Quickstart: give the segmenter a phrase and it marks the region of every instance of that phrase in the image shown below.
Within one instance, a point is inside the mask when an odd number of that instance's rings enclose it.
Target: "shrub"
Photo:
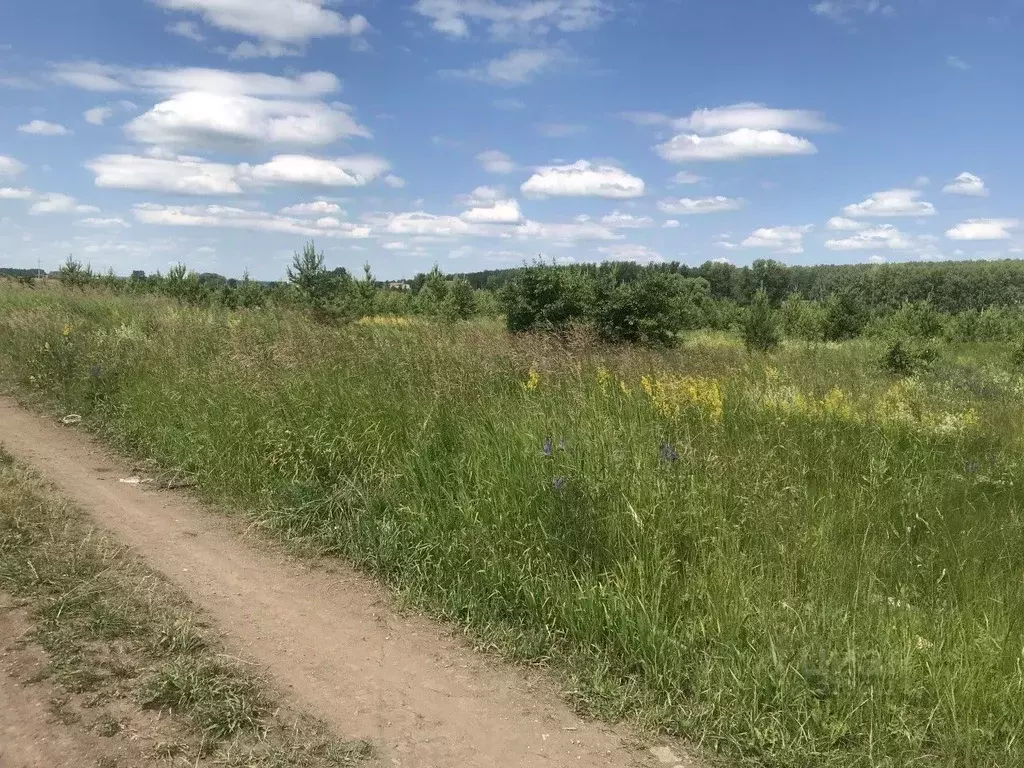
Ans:
[[[521,270],[502,290],[500,298],[505,311],[507,328],[513,333],[534,330],[564,331],[571,323],[586,319],[592,302],[592,286],[581,273],[538,262]]]
[[[687,281],[678,274],[659,272],[648,272],[632,282],[614,284],[599,293],[594,314],[598,333],[604,339],[609,341],[659,345],[671,345],[685,325],[684,307],[689,307],[692,303],[685,295]]]
[[[287,270],[288,280],[297,290],[303,304],[321,318],[327,315],[330,306],[337,296],[337,283],[324,266],[324,253],[316,251],[314,241],[309,241],[301,252],[294,255],[292,264]]]
[[[868,321],[868,313],[864,303],[857,293],[850,289],[845,289],[831,296],[826,305],[824,328],[824,338],[828,341],[839,341],[854,338],[860,335]]]
[[[825,309],[821,303],[805,299],[797,295],[791,295],[781,304],[780,317],[781,327],[785,336],[810,341],[820,341],[824,338],[825,316]]]
[[[742,331],[742,336],[748,351],[768,351],[778,346],[780,342],[780,335],[776,313],[772,308],[769,296],[763,289],[759,289],[754,296],[746,316]]]
[[[880,362],[882,369],[892,374],[900,376],[910,376],[929,369],[938,356],[938,349],[932,342],[915,339],[909,339],[902,337],[895,337],[888,342]]]

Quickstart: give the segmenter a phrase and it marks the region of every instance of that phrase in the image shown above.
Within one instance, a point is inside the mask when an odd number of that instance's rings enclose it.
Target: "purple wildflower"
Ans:
[[[553,480],[553,486],[554,490],[559,491],[563,490],[566,487],[567,481],[564,477],[555,477]]]
[[[544,455],[549,458],[553,456],[553,443],[552,438],[548,437],[544,441],[542,450]]]
[[[662,443],[660,449],[660,460],[669,463],[677,462],[679,458],[678,452],[672,444],[668,443]]]

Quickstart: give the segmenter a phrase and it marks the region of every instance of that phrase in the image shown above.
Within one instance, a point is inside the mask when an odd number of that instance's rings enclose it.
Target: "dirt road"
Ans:
[[[11,399],[0,398],[0,440],[12,455],[28,463],[70,497],[102,527],[110,531],[186,591],[224,634],[224,641],[234,653],[261,664],[292,704],[322,718],[346,738],[367,738],[375,744],[381,765],[435,768],[509,766],[559,768],[564,766],[609,767],[660,765],[690,765],[626,746],[624,732],[575,717],[542,673],[518,669],[473,652],[440,624],[426,618],[397,614],[388,593],[370,579],[340,565],[330,573],[309,569],[267,546],[247,543],[238,526],[178,492],[152,490],[119,482],[129,476],[128,465],[82,433],[20,409]]]

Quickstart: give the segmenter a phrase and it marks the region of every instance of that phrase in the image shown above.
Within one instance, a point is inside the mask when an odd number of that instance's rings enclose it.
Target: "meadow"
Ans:
[[[0,379],[22,397],[63,415],[73,413],[119,449],[191,476],[201,493],[314,555],[342,557],[381,577],[409,600],[464,627],[481,647],[555,669],[582,711],[680,736],[728,765],[810,768],[1024,765],[1024,528],[1021,474],[1024,370],[1015,366],[1008,343],[947,343],[932,369],[907,378],[882,372],[879,342],[863,338],[841,343],[789,341],[768,354],[751,354],[729,333],[692,333],[670,351],[603,345],[583,330],[560,337],[512,336],[492,319],[446,324],[422,318],[373,318],[338,326],[313,323],[301,312],[285,309],[189,308],[161,297],[0,284]]]

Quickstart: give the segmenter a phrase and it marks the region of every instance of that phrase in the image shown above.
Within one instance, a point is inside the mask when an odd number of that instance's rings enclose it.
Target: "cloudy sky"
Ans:
[[[381,277],[411,276],[437,263],[447,272],[510,266],[539,254],[566,261],[750,261],[769,257],[793,264],[1024,256],[1024,155],[1021,151],[1024,5],[1020,0],[272,0],[37,0],[0,4],[0,264],[53,268],[70,253],[99,269],[159,271],[180,260],[199,270],[280,278],[292,252],[314,237],[332,266],[371,263]]]

